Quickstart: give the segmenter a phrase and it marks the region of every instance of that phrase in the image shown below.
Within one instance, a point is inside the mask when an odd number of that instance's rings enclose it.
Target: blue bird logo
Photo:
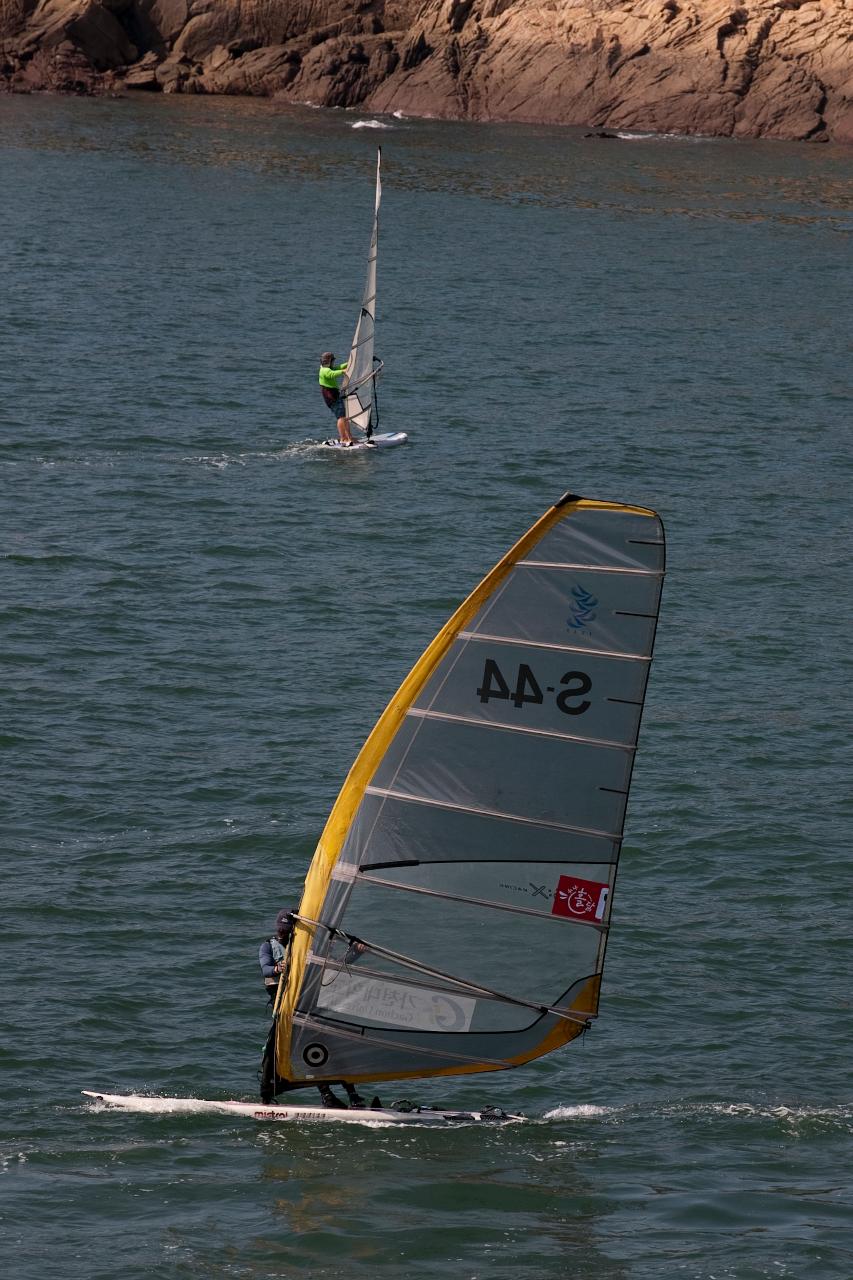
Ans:
[[[579,631],[588,631],[590,625],[596,618],[596,609],[599,603],[598,598],[578,584],[571,588],[571,594],[575,601],[571,605],[571,613],[567,621],[567,629]]]

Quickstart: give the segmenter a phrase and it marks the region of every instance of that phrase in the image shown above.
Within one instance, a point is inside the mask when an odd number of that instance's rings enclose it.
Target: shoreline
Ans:
[[[121,10],[108,7],[110,0],[52,0],[27,14],[25,0],[12,0],[0,30],[0,91],[14,93],[52,92],[88,96],[152,93],[267,99],[297,105],[349,108],[377,114],[488,123],[583,127],[604,138],[620,132],[853,144],[853,77],[849,67],[853,14],[841,0],[761,0],[749,11],[711,0],[657,0],[618,8],[588,0],[547,10],[528,0],[430,0],[425,4],[371,0],[358,12],[336,0],[322,0],[303,12],[282,4],[247,10],[230,0],[129,0]]]

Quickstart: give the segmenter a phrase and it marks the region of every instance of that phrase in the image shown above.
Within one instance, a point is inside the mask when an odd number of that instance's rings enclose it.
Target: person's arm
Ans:
[[[259,962],[264,978],[274,978],[277,972],[276,964],[273,957],[270,941],[266,940],[261,945],[259,949]]]

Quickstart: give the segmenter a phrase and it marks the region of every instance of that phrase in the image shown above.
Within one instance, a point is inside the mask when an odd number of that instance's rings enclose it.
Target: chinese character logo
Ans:
[[[586,921],[599,922],[603,919],[606,909],[609,892],[609,885],[598,882],[593,882],[565,875],[560,875],[551,909],[552,914]]]

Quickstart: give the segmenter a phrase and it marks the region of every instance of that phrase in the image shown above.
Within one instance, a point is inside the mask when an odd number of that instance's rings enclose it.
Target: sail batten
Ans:
[[[368,874],[360,874],[359,879],[365,883],[380,885],[403,892],[424,894],[439,899],[462,902],[495,911],[504,912],[549,918],[550,913],[533,908],[481,898],[441,892],[409,884],[401,883]],[[562,923],[564,927],[593,928],[604,932],[609,927],[605,924],[566,919]]]
[[[518,568],[545,568],[563,570],[583,571],[594,570],[601,573],[655,577],[662,578],[663,574],[643,568],[633,568],[621,566],[609,566],[587,563],[572,563],[528,559],[519,562]]]
[[[371,786],[366,789],[366,794],[382,796],[427,805],[441,809],[492,818],[528,826],[539,826],[565,833],[574,833],[610,839],[618,838],[617,833],[539,819],[534,819],[518,814],[480,807],[468,806],[435,800],[429,797],[394,790],[390,788],[380,788]]]
[[[476,725],[487,729],[511,733],[526,734],[544,738],[554,738],[560,740],[583,743],[592,747],[606,747],[632,752],[636,749],[634,744],[557,732],[558,731],[483,721],[474,717],[412,707],[406,714],[411,717],[462,724]],[[640,705],[624,699],[608,699],[608,701],[619,702],[624,705]]]
[[[484,579],[437,635],[389,704],[359,755],[331,812],[307,877],[287,983],[277,1005],[276,1071],[291,1082],[349,1079],[355,1082],[487,1071],[521,1064],[571,1042],[596,1015],[627,802],[655,632],[664,566],[663,528],[654,511],[567,495],[538,521]],[[368,335],[357,332],[353,350],[369,345]]]
[[[558,644],[526,639],[525,644],[532,648],[570,653],[580,653],[632,662],[639,662],[648,665],[651,661],[651,655],[638,653],[621,653],[610,650],[589,648],[570,644]],[[492,643],[509,645],[518,644],[519,638],[515,636],[498,635],[486,633],[459,632],[459,639],[476,643]]]

